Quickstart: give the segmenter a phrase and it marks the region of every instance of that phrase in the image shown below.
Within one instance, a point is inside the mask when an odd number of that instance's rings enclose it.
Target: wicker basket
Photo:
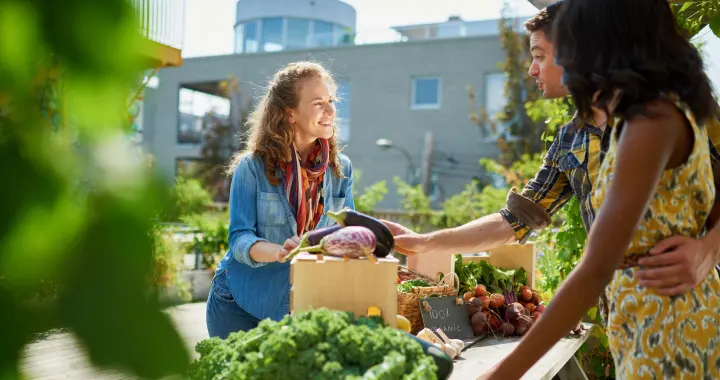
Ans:
[[[449,273],[444,276],[440,282],[433,286],[425,287],[414,287],[412,293],[397,292],[397,298],[398,314],[402,315],[410,321],[411,325],[411,333],[416,334],[424,328],[420,309],[419,300],[433,295],[442,296],[457,296],[459,289],[459,277],[454,273]],[[449,285],[448,281],[453,281]]]

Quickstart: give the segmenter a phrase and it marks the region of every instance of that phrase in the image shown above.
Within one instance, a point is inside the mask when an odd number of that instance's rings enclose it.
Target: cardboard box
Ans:
[[[535,288],[537,251],[534,242],[528,242],[524,244],[513,243],[504,245],[489,251],[463,255],[463,262],[487,260],[494,266],[510,269],[518,269],[522,267],[526,270],[530,287]],[[446,274],[454,271],[455,254],[438,254],[429,253],[414,257],[408,258],[408,269],[421,273],[432,278],[437,278],[437,273],[440,272]]]
[[[528,284],[532,289],[536,289],[536,271],[537,251],[534,243],[519,244],[515,243],[504,245],[495,249],[479,255],[463,255],[463,263],[478,261],[488,261],[492,266],[508,269],[517,269],[524,268],[527,274]],[[454,271],[455,254],[450,257],[450,263],[451,271]]]
[[[381,308],[384,320],[389,326],[397,327],[397,281],[399,260],[393,257],[378,259],[373,263],[366,258],[346,260],[340,258],[324,255],[322,260],[318,260],[315,254],[299,253],[291,262],[291,312],[295,312],[324,307],[331,309],[353,312],[357,317],[366,315],[368,307],[376,306]]]

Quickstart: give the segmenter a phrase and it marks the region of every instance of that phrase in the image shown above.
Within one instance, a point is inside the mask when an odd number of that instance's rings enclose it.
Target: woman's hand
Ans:
[[[713,269],[717,262],[716,255],[717,249],[716,245],[706,243],[704,239],[699,239],[683,236],[674,236],[662,241],[649,251],[653,256],[640,259],[639,264],[650,267],[636,271],[636,275],[640,280],[640,285],[657,289],[660,294],[667,296],[679,295],[695,287],[703,281]]]
[[[284,262],[287,255],[300,244],[300,240],[298,237],[294,236],[285,241],[282,246],[277,246],[277,249],[274,254],[275,261],[280,262]]]
[[[300,243],[300,241],[299,237],[295,236],[293,236],[285,241],[282,247],[287,251],[289,252],[296,248]]]

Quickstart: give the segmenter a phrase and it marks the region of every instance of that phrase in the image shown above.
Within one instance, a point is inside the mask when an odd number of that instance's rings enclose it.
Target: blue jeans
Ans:
[[[226,273],[223,271],[213,278],[208,297],[206,309],[206,320],[208,333],[210,337],[218,337],[225,340],[230,333],[238,331],[248,331],[258,326],[260,320],[247,312],[238,305],[228,287]]]

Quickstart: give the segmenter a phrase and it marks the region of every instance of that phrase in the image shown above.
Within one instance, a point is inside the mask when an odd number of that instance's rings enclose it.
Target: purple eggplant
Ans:
[[[350,258],[357,258],[365,256],[374,262],[374,257],[373,252],[376,247],[376,239],[374,233],[370,230],[364,227],[358,226],[352,226],[348,227],[340,227],[335,231],[323,237],[317,245],[301,247],[300,246],[287,255],[284,261],[290,260],[299,252],[317,253],[326,254],[332,256]]]
[[[304,233],[298,246],[289,253],[282,262],[289,261],[296,255],[306,247],[319,245],[322,239],[326,236],[331,234],[343,227],[337,224],[332,226],[318,229],[310,231]]]
[[[337,212],[328,211],[327,216],[343,226],[361,226],[370,229],[374,234],[376,238],[376,247],[374,251],[374,255],[381,258],[385,257],[393,251],[394,247],[394,238],[388,227],[380,221],[370,216],[349,208],[345,208]]]
[[[339,230],[343,226],[336,224],[332,226],[314,230],[304,235],[307,236],[307,244],[310,246],[314,246],[320,244],[321,240],[326,236],[331,234]]]
[[[306,252],[318,252],[334,256],[356,258],[364,256],[370,256],[376,248],[376,239],[372,231],[364,227],[359,226],[343,227],[335,232],[323,238],[317,246],[307,248]]]

